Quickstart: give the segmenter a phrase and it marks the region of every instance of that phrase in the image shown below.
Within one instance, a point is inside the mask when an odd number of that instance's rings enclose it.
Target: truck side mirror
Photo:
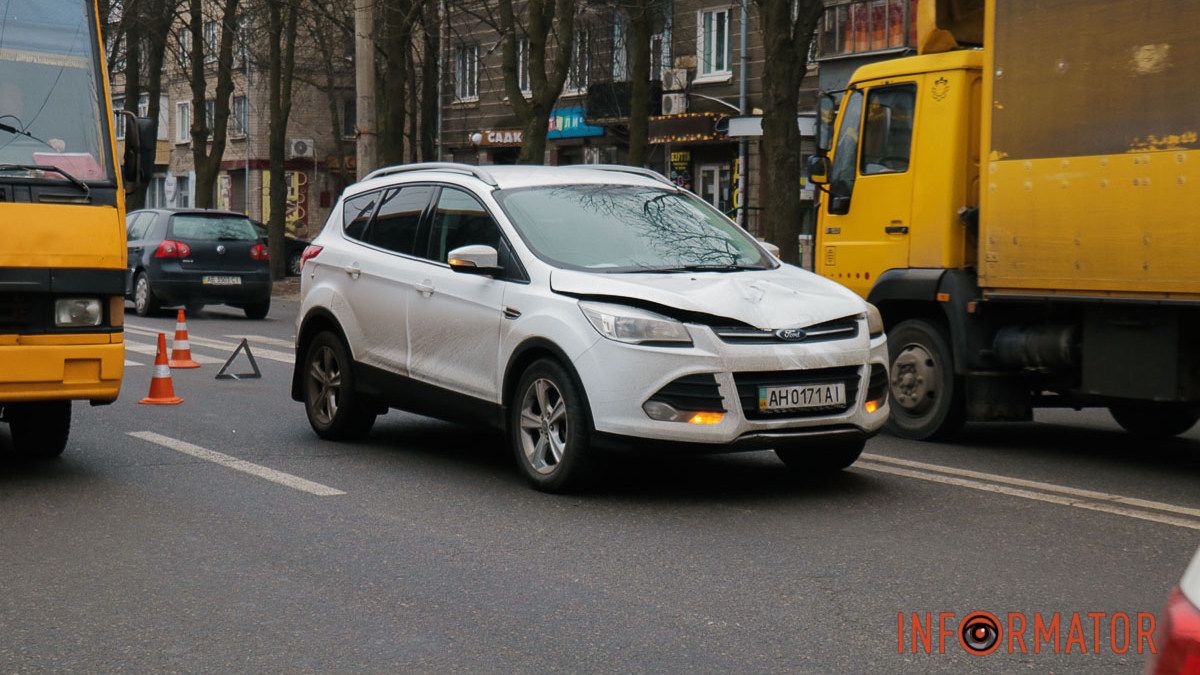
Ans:
[[[816,119],[816,146],[821,153],[826,154],[832,149],[833,129],[839,104],[832,94],[824,93],[818,98],[818,109]]]
[[[818,155],[812,155],[807,158],[806,173],[808,181],[816,185],[827,185],[830,168],[830,162],[828,157],[823,154]]]
[[[126,111],[122,111],[128,118],[131,128],[126,133],[124,157],[122,167],[122,176],[127,192],[131,192],[140,186],[149,184],[153,174],[156,152],[157,133],[152,119],[137,117]]]

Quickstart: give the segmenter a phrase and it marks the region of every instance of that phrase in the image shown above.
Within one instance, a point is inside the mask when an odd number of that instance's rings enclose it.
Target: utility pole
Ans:
[[[357,132],[356,159],[357,176],[360,180],[376,168],[378,153],[375,95],[376,91],[374,29],[375,0],[356,0],[355,15],[356,122]]]

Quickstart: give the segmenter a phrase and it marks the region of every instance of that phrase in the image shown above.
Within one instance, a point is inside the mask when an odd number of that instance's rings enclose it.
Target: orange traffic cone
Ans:
[[[182,369],[199,368],[201,364],[192,359],[190,351],[190,345],[186,323],[185,311],[181,308],[177,313],[177,321],[173,339],[171,357],[169,361],[170,369]]]
[[[181,404],[183,400],[175,395],[170,369],[167,358],[166,339],[165,334],[160,332],[158,336],[158,345],[155,363],[155,369],[147,397],[140,400],[140,404],[172,405]]]

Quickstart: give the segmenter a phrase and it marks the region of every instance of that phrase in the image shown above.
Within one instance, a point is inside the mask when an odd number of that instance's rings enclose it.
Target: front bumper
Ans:
[[[852,339],[806,344],[733,344],[724,342],[708,327],[689,325],[694,346],[681,348],[635,346],[602,339],[577,358],[574,364],[586,391],[598,439],[609,445],[627,445],[638,440],[666,446],[678,444],[680,449],[722,451],[773,447],[778,444],[869,437],[881,428],[889,415],[886,400],[872,412],[865,410],[871,366],[888,367],[886,337],[867,338],[865,321],[858,335]],[[814,413],[800,416],[787,413],[766,416],[744,409],[735,374],[809,370],[843,368],[856,373],[857,387],[845,410],[828,414]],[[705,425],[650,419],[641,405],[667,385],[685,376],[710,374],[715,378],[726,414],[718,424]]]
[[[0,335],[0,403],[53,400],[85,400],[110,403],[118,397],[124,366],[123,334],[117,333],[101,334],[39,335]]]

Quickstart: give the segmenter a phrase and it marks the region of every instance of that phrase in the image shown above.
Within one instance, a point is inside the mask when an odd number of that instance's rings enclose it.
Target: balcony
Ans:
[[[818,61],[864,55],[890,53],[914,48],[916,44],[916,17],[918,0],[853,0],[829,5],[818,25],[817,34],[816,57]]]
[[[627,81],[602,81],[593,83],[588,87],[586,99],[587,119],[589,123],[598,124],[622,123],[629,118],[632,83]],[[655,80],[650,82],[650,116],[661,115],[662,82]]]

